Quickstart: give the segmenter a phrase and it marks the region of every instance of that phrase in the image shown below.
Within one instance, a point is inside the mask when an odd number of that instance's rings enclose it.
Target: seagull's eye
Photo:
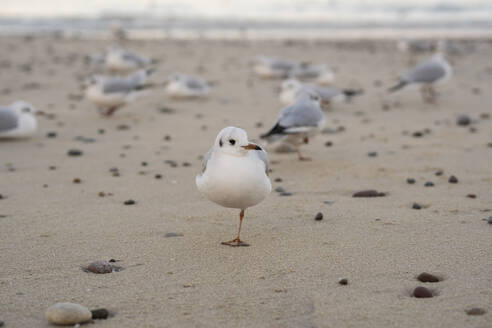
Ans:
[[[235,145],[236,141],[234,139],[230,139],[229,142],[231,145]]]

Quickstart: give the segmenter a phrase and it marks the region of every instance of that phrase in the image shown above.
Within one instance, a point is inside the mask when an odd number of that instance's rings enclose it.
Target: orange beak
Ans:
[[[250,143],[246,146],[243,146],[241,147],[247,150],[263,150],[258,146],[254,144]]]

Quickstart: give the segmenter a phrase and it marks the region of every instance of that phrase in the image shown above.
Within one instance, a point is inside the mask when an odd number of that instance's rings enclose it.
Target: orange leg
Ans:
[[[249,244],[244,242],[240,240],[240,235],[243,217],[244,217],[244,210],[241,210],[240,215],[240,220],[237,237],[231,241],[223,242],[221,244],[230,246],[234,247],[243,246],[249,246]]]

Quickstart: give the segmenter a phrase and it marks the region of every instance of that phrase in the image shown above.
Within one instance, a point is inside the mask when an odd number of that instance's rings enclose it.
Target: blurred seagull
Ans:
[[[299,160],[309,160],[309,158],[301,156],[299,148],[302,143],[307,144],[310,138],[317,134],[324,125],[324,115],[320,107],[321,97],[317,94],[304,89],[298,96],[293,104],[281,110],[278,115],[275,123],[272,129],[263,135],[261,135],[261,139],[266,139],[270,142],[281,139],[283,143],[293,146],[297,152]]]
[[[132,72],[136,70],[148,67],[152,63],[150,59],[136,54],[126,50],[116,47],[109,48],[105,58],[105,64],[108,70],[114,72],[125,74]]]
[[[170,77],[166,88],[166,92],[170,97],[175,98],[195,98],[205,96],[209,94],[211,89],[210,85],[207,82],[196,77],[184,75],[185,74],[175,73]]]
[[[8,106],[0,106],[0,138],[24,138],[32,136],[37,131],[37,120],[35,116],[36,110],[31,104],[24,101],[17,101]]]
[[[120,77],[97,75],[92,77],[86,91],[86,95],[89,100],[98,107],[99,110],[106,116],[111,116],[116,110],[134,100],[146,91],[143,90],[151,86],[149,85],[144,85],[148,78],[154,71],[152,68],[147,70],[140,70],[126,77]]]
[[[400,77],[400,82],[388,90],[390,92],[394,92],[412,85],[421,86],[421,91],[424,101],[430,103],[435,103],[436,99],[436,93],[434,89],[434,84],[440,84],[446,82],[451,77],[453,70],[442,54],[438,53],[429,60],[415,67]]]
[[[262,78],[287,78],[293,70],[301,64],[299,62],[288,60],[270,57],[262,56],[258,56],[255,61],[254,72]]]
[[[240,209],[240,219],[238,231],[236,238],[221,244],[232,246],[248,246],[250,245],[240,240],[241,227],[245,210],[263,201],[271,191],[271,183],[268,177],[268,160],[267,153],[258,145],[249,142],[246,132],[242,129],[234,127],[225,127],[217,136],[214,144],[205,156],[201,173],[196,176],[196,183],[198,190],[210,200],[224,207]]]
[[[316,65],[305,63],[300,63],[299,65],[295,66],[289,74],[288,73],[289,77],[299,79],[316,79],[316,82],[322,84],[327,85],[331,84],[334,80],[334,73],[332,69],[326,64]]]
[[[281,86],[281,91],[279,95],[280,101],[285,105],[292,104],[300,94],[306,91],[318,94],[321,98],[321,102],[322,106],[330,104],[334,102],[349,101],[353,97],[362,93],[362,90],[343,89],[324,87],[314,84],[302,83],[295,79],[288,79],[283,82]]]

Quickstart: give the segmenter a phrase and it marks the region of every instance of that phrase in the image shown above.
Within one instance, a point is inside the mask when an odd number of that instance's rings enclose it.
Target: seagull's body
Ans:
[[[316,82],[322,84],[327,85],[331,84],[334,80],[334,73],[329,66],[324,64],[318,65],[306,63],[302,63],[295,66],[292,70],[288,75],[289,77],[297,79],[316,79]]]
[[[281,88],[281,93],[279,94],[279,98],[283,105],[289,105],[293,103],[301,93],[306,92],[316,93],[321,97],[321,101],[323,105],[329,104],[335,102],[345,101],[356,95],[360,94],[363,91],[359,90],[341,89],[330,87],[325,87],[314,84],[306,83],[302,83],[295,79],[288,79],[283,82]]]
[[[271,185],[268,175],[268,160],[266,152],[258,146],[248,142],[246,131],[235,127],[226,127],[219,133],[212,148],[207,153],[204,159],[202,173],[196,176],[196,184],[200,192],[210,200],[224,207],[240,209],[240,224],[237,238],[229,242],[222,243],[232,246],[245,246],[249,245],[240,240],[241,223],[246,209],[262,202],[271,191]]]
[[[148,67],[151,63],[150,59],[145,57],[123,49],[117,48],[110,48],[107,53],[105,59],[105,63],[106,67],[109,71],[123,74],[127,74],[136,70]]]
[[[126,77],[108,76],[97,75],[92,78],[91,82],[86,91],[87,98],[108,116],[113,114],[117,109],[131,102],[141,95],[146,82],[153,70],[140,70]]]
[[[196,77],[186,75],[178,73],[174,73],[169,79],[168,83],[166,87],[166,93],[172,98],[196,98],[205,96],[209,94],[211,89],[210,85],[206,82]]]
[[[32,105],[24,101],[18,101],[8,106],[0,106],[0,138],[26,138],[31,136],[37,131],[37,120],[34,115],[36,111]]]
[[[256,58],[256,63],[254,67],[254,72],[262,78],[287,78],[292,71],[301,64],[299,62],[271,57],[260,56]]]
[[[400,82],[396,85],[389,89],[390,93],[413,85],[421,87],[422,93],[425,101],[433,103],[435,100],[435,92],[433,88],[434,85],[441,84],[447,81],[451,77],[453,70],[442,54],[436,54],[429,60],[415,67],[400,77]]]
[[[302,156],[299,149],[300,145],[308,143],[309,139],[316,135],[320,131],[324,124],[324,116],[320,106],[320,97],[315,93],[303,90],[296,99],[293,104],[281,110],[272,129],[260,137],[270,141],[274,141],[280,139],[285,143],[291,145],[296,148],[299,160],[305,160],[309,159]]]

